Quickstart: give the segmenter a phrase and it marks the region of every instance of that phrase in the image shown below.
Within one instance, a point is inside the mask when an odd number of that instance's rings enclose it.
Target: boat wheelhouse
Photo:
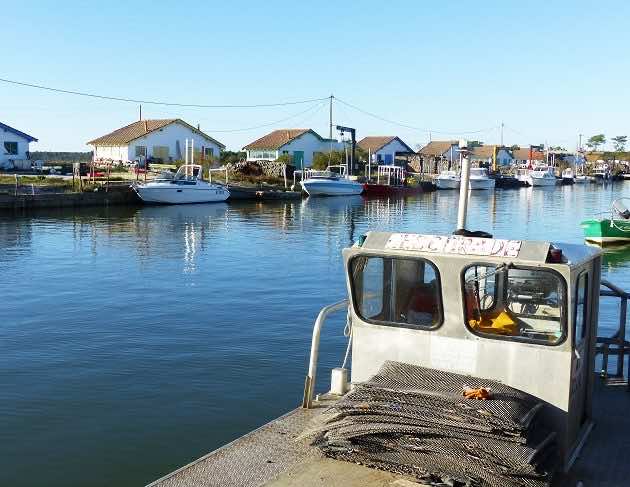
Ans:
[[[470,190],[487,190],[494,189],[495,185],[495,179],[490,178],[488,169],[481,167],[470,167],[470,173],[469,186]]]

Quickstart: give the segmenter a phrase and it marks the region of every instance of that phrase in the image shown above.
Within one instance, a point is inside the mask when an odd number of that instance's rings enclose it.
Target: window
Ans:
[[[507,337],[523,341],[553,345],[560,343],[565,338],[565,308],[566,304],[564,280],[557,274],[551,270],[510,267],[503,264],[498,266],[488,265],[473,265],[465,269],[463,277],[463,288],[466,326],[474,333],[492,338]]]
[[[9,155],[17,155],[18,153],[18,143],[16,142],[4,142],[4,146],[6,154]]]
[[[135,157],[146,157],[146,150],[147,150],[146,146],[135,146]]]
[[[249,152],[249,158],[251,159],[274,160],[277,158],[277,152],[275,151],[259,150],[252,150],[250,151]]]
[[[355,305],[355,312],[364,320],[380,324],[419,328],[431,328],[439,326],[442,320],[441,292],[438,271],[431,262],[421,259],[388,258],[363,256],[354,258],[351,264],[353,294]]]
[[[205,147],[204,150],[204,157],[207,158],[213,158],[214,156],[214,149],[211,147]]]
[[[579,275],[577,284],[575,316],[574,337],[574,346],[577,347],[582,343],[585,337],[586,323],[588,312],[587,306],[588,302],[588,274],[584,272]]]

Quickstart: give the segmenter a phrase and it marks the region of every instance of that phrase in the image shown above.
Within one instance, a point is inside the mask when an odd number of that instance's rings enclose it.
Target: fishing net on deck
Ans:
[[[497,382],[390,361],[385,363],[379,372],[368,381],[359,385],[323,414],[324,424],[309,433],[315,436],[315,443],[327,456],[414,477],[431,486],[476,487],[540,487],[549,485],[557,459],[555,435],[540,422],[538,413],[544,405],[541,401],[528,394]],[[491,391],[488,400],[467,399],[461,394],[464,388]]]

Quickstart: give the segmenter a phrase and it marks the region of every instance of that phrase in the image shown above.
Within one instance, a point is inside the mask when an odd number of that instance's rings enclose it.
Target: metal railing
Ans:
[[[623,379],[624,375],[624,363],[627,355],[630,355],[630,343],[626,338],[626,325],[628,301],[630,294],[617,286],[606,280],[601,280],[600,296],[605,297],[614,297],[620,299],[620,307],[618,329],[611,337],[597,337],[596,354],[602,354],[602,365],[600,374],[604,377],[612,376],[616,378]],[[610,355],[614,355],[617,357],[616,374],[608,374],[608,364]],[[628,375],[630,379],[630,358],[628,361]]]
[[[302,408],[311,409],[312,405],[316,376],[319,351],[319,346],[321,331],[324,323],[330,314],[343,310],[347,310],[349,300],[345,299],[336,303],[327,306],[321,309],[315,322],[312,338],[308,376],[306,375]]]

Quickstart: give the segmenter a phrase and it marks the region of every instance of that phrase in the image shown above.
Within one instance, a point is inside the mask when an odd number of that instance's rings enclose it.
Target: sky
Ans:
[[[357,128],[357,138],[369,135],[397,135],[412,147],[434,140],[457,139],[482,140],[487,144],[500,143],[502,122],[505,145],[546,143],[575,149],[579,135],[630,135],[628,112],[630,97],[630,2],[620,1],[438,1],[342,2],[250,1],[209,2],[170,1],[48,2],[35,0],[21,3],[7,23],[3,21],[0,78],[108,96],[186,104],[229,105],[281,103],[324,98],[334,94],[333,123]],[[89,151],[86,142],[138,119],[138,104],[54,93],[0,82],[0,121],[40,139],[30,150]],[[189,108],[143,104],[143,118],[182,118],[235,150],[277,128],[312,128],[325,137],[328,133],[328,104],[327,100],[273,107],[249,108]]]

